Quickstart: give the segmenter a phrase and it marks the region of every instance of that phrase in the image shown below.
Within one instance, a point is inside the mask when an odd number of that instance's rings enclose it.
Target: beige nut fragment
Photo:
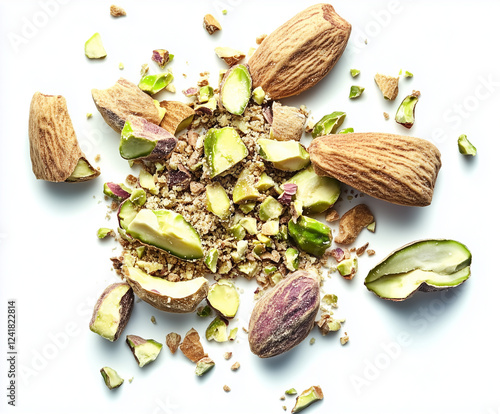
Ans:
[[[113,17],[117,17],[126,16],[126,11],[121,7],[115,5],[111,5],[110,8],[110,15]]]
[[[179,346],[181,342],[181,337],[178,333],[174,332],[170,332],[170,333],[166,335],[166,344],[172,354],[174,354]]]
[[[347,211],[341,218],[339,224],[339,233],[334,239],[337,244],[350,244],[354,242],[363,228],[373,222],[374,218],[369,208],[364,204],[360,204]]]
[[[206,14],[204,17],[203,22],[203,26],[207,32],[211,35],[217,31],[222,30],[222,28],[220,24],[214,16],[210,14]]]
[[[207,356],[200,341],[200,337],[197,331],[192,327],[186,334],[179,347],[183,354],[189,359],[193,362],[197,362],[203,357]]]
[[[91,93],[95,104],[98,110],[107,124],[117,132],[120,133],[128,116],[133,115],[141,117],[154,124],[159,125],[163,117],[164,113],[155,102],[153,98],[143,91],[135,84],[121,77],[114,86],[104,90],[92,89]]]
[[[331,4],[316,4],[302,11],[264,38],[259,47],[249,60],[250,70],[255,87],[261,86],[272,99],[276,100],[301,93],[313,86],[326,76],[340,58],[347,44],[351,30],[351,25],[337,14]]]
[[[160,106],[166,110],[165,115],[161,121],[160,126],[168,131],[174,135],[184,129],[190,125],[194,117],[195,112],[192,108],[185,104],[181,102],[173,101],[161,101]]]
[[[377,133],[352,133],[346,134],[327,135],[314,139],[308,149],[311,161],[317,174],[323,176],[331,176],[352,187],[371,196],[396,204],[411,206],[425,206],[431,203],[435,184],[439,170],[441,166],[440,153],[436,146],[424,139],[393,134]]]
[[[234,65],[244,58],[245,58],[245,54],[242,52],[238,50],[228,47],[216,47],[215,49],[215,53],[216,53],[218,57],[225,61],[228,65],[228,66],[232,66]]]
[[[291,140],[300,141],[303,132],[306,119],[305,117],[298,108],[283,105],[278,102],[274,101],[272,106],[273,120],[270,132],[270,138],[280,141],[286,141]]]
[[[83,161],[89,170],[88,174],[72,181],[85,181],[97,177],[100,173],[92,167],[85,157],[79,146],[70,116],[67,108],[66,99],[59,95],[46,95],[36,92],[31,101],[29,117],[29,130],[30,152],[33,171],[37,179],[55,182],[63,182],[69,180],[79,163]]]
[[[399,77],[393,77],[385,75],[379,74],[377,73],[374,78],[385,99],[393,100],[397,97],[398,93],[398,87]]]

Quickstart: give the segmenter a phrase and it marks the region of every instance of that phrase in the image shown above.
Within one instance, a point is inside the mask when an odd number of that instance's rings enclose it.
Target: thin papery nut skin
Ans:
[[[313,328],[316,315],[318,311],[320,302],[320,285],[319,276],[310,272],[300,270],[291,274],[276,285],[273,289],[268,291],[255,305],[250,318],[248,337],[251,351],[262,358],[266,358],[278,355],[288,351],[304,340]]]
[[[163,119],[154,103],[153,98],[143,91],[136,85],[121,77],[113,87],[104,90],[92,89],[91,93],[95,104],[98,110],[107,124],[117,132],[120,133],[128,116],[133,115],[141,117],[158,126]]]
[[[67,107],[66,100],[62,95],[46,95],[36,92],[33,96],[30,107],[29,120],[29,130],[30,152],[33,172],[38,179],[55,182],[64,182],[71,176],[80,158],[86,158],[80,148]],[[96,171],[89,179],[97,177],[100,173]]]
[[[306,118],[300,111],[300,110],[294,107],[281,105],[280,103],[275,101],[272,106],[273,120],[271,130],[271,138],[280,141],[284,141],[291,140],[300,141],[306,120]]]
[[[436,146],[424,139],[384,133],[351,133],[321,136],[313,140],[308,149],[316,174],[323,176],[331,176],[348,185],[373,197],[396,204],[410,206],[428,206],[431,202],[438,173],[441,166],[440,153]]]
[[[197,331],[192,327],[186,334],[179,347],[183,354],[189,359],[193,362],[197,362],[202,358],[206,356],[205,352],[202,345],[200,341],[200,337]]]
[[[250,69],[255,87],[261,86],[271,99],[279,99],[299,94],[318,83],[333,67],[337,63],[345,48],[351,32],[351,25],[337,14],[331,4],[316,4],[304,10],[285,23],[266,37],[249,60]]]
[[[161,101],[160,106],[166,110],[165,116],[163,118],[160,124],[161,127],[165,129],[172,134],[175,134],[179,125],[184,121],[191,116],[194,116],[195,112],[192,108],[185,104],[181,102],[173,101]]]
[[[368,207],[364,204],[360,204],[347,211],[341,218],[339,224],[339,232],[334,241],[339,244],[350,244],[354,242],[361,231],[364,227],[373,222],[374,218]]]

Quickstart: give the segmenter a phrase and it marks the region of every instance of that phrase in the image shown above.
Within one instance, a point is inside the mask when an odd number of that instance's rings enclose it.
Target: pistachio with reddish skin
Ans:
[[[288,351],[304,340],[313,328],[316,315],[318,311],[320,302],[320,280],[318,275],[307,271],[300,270],[293,273],[278,283],[272,290],[268,290],[255,305],[250,318],[248,337],[251,351],[261,358],[273,357]]]

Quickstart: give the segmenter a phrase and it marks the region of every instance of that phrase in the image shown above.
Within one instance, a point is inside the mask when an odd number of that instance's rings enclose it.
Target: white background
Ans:
[[[120,76],[138,83],[141,64],[149,63],[152,73],[159,71],[150,58],[153,48],[166,48],[176,56],[169,66],[174,72],[177,95],[162,93],[158,98],[184,100],[181,90],[195,85],[200,72],[210,71],[213,85],[223,65],[212,51],[217,46],[231,46],[247,52],[259,34],[268,33],[313,1],[120,1],[128,13],[127,18],[111,19],[108,1],[0,1],[0,275],[1,387],[0,412],[35,413],[217,413],[281,413],[283,404],[292,409],[294,398],[279,399],[290,386],[300,391],[312,385],[321,385],[326,398],[308,409],[310,413],[500,413],[498,317],[499,274],[497,241],[500,229],[495,195],[498,185],[500,82],[498,51],[500,3],[491,1],[336,1],[333,7],[354,26],[346,52],[329,75],[314,88],[283,103],[308,106],[315,119],[338,109],[348,112],[343,127],[353,127],[356,131],[391,132],[431,139],[442,151],[442,165],[431,206],[423,208],[400,207],[367,197],[339,203],[340,214],[362,200],[372,209],[378,226],[374,234],[364,230],[355,245],[369,243],[377,255],[362,258],[358,275],[350,282],[337,275],[325,282],[325,291],[339,295],[338,316],[347,318],[344,329],[352,340],[342,348],[339,333],[323,338],[316,329],[304,343],[286,355],[262,361],[250,352],[242,327],[247,325],[255,283],[242,280],[237,283],[245,292],[234,326],[240,327],[236,343],[203,343],[217,367],[201,379],[194,376],[194,365],[179,352],[172,356],[166,346],[155,363],[139,369],[124,341],[126,333],[163,341],[170,330],[183,334],[194,325],[202,334],[209,321],[190,315],[168,315],[139,302],[121,339],[113,344],[88,331],[91,308],[104,287],[117,280],[109,259],[121,252],[113,240],[98,241],[95,233],[100,226],[116,227],[115,219],[105,220],[108,209],[101,192],[104,181],[122,182],[131,169],[118,155],[118,135],[103,122],[92,101],[90,89],[111,87]],[[392,250],[411,241],[430,237],[456,239],[466,244],[473,253],[472,278],[446,295],[438,293],[418,294],[404,303],[383,302],[362,285],[367,271]],[[80,145],[91,161],[99,153],[102,175],[92,182],[69,185],[37,181],[31,170],[27,130],[30,99],[35,92],[65,95]],[[7,406],[6,317],[7,299],[17,299],[18,325],[17,408]],[[414,79],[400,79],[400,94],[395,102],[384,101],[372,78],[377,72],[398,75],[400,68],[414,73]],[[421,91],[414,128],[406,130],[392,120],[398,105],[413,89]],[[89,61],[82,50],[85,42],[94,32],[100,32],[109,56],[101,61]],[[127,380],[119,390],[107,390],[98,371],[105,364],[115,368]],[[457,137],[464,132],[479,151],[472,160],[458,154]],[[210,37],[202,28],[202,16],[210,11],[221,21],[223,31]],[[360,99],[349,101],[349,87],[354,84],[367,88]],[[354,81],[348,71],[354,67],[362,71]],[[241,369],[233,373],[229,366],[239,360]],[[223,360],[224,351],[233,351],[232,360]],[[155,326],[149,321],[152,314],[159,321]],[[229,394],[222,390],[224,383],[232,388]],[[385,110],[392,116],[387,122],[382,115]]]

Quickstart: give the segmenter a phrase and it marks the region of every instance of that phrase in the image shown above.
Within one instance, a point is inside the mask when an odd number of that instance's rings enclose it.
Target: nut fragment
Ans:
[[[181,102],[173,101],[161,101],[160,106],[166,110],[165,115],[161,121],[160,126],[175,135],[190,125],[194,117],[195,112],[192,108],[185,104]]]
[[[368,207],[364,204],[360,204],[347,211],[341,218],[339,224],[339,233],[334,239],[337,244],[350,244],[354,242],[362,229],[373,222],[374,218]]]
[[[294,107],[281,105],[280,103],[275,101],[272,105],[273,117],[273,121],[270,132],[270,138],[280,141],[284,141],[291,140],[300,141],[303,132],[306,119],[299,109]]]
[[[204,17],[203,22],[203,26],[207,32],[211,35],[217,31],[222,30],[220,23],[216,20],[214,16],[210,14],[206,14]]]
[[[46,95],[36,92],[33,96],[30,107],[29,120],[29,130],[30,152],[33,172],[37,179],[55,182],[68,181],[79,165],[83,162],[82,168],[86,171],[79,178],[71,181],[85,181],[97,177],[100,173],[89,164],[79,146],[77,139],[67,107],[65,98],[61,96]]]
[[[399,77],[394,77],[380,74],[376,74],[374,79],[381,91],[385,99],[389,100],[393,100],[397,97],[398,93],[398,87]]]
[[[228,47],[216,47],[215,49],[215,53],[216,53],[218,57],[225,61],[228,65],[229,66],[233,66],[245,57],[244,53],[238,50]]]
[[[174,354],[179,346],[181,341],[181,337],[178,333],[172,332],[166,335],[166,344],[172,354]]]
[[[200,341],[200,337],[197,331],[192,327],[186,334],[179,347],[183,354],[189,359],[194,362],[198,361],[202,358],[206,356],[205,352],[202,345]]]
[[[110,15],[114,17],[119,17],[124,16],[126,15],[126,11],[121,7],[115,5],[111,5],[110,8]]]

